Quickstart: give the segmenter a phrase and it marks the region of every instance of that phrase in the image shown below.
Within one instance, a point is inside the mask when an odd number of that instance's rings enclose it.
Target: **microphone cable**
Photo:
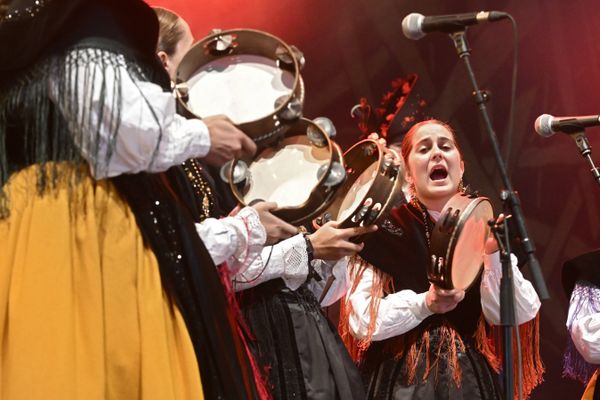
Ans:
[[[508,124],[506,136],[506,144],[505,159],[509,177],[511,176],[512,169],[510,160],[512,141],[514,130],[516,103],[516,91],[518,71],[518,61],[519,39],[517,22],[511,14],[508,14],[508,18],[511,22],[513,34],[513,59],[510,100]],[[518,370],[517,377],[518,399],[522,400],[523,396],[523,382],[521,338],[518,322],[514,328],[517,351],[516,359],[517,369]],[[514,280],[513,282],[513,294],[514,292]],[[515,315],[515,322],[517,320]]]
[[[519,38],[517,25],[516,21],[512,15],[508,14],[507,18],[511,21],[513,36],[513,60],[511,84],[511,88],[509,108],[509,113],[508,124],[506,132],[505,145],[506,146],[504,155],[507,168],[507,172],[510,178],[512,169],[510,159],[515,120],[516,98],[516,92],[518,69],[518,52],[519,48],[518,43]]]

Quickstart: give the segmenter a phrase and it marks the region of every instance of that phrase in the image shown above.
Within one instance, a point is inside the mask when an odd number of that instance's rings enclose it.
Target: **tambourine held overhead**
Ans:
[[[301,117],[304,101],[304,85],[299,72],[305,60],[302,54],[297,48],[288,45],[280,39],[265,32],[247,29],[235,29],[224,31],[217,31],[196,43],[186,54],[178,67],[176,93],[180,106],[187,115],[200,118],[216,115],[226,115],[237,126],[259,144],[273,140]]]

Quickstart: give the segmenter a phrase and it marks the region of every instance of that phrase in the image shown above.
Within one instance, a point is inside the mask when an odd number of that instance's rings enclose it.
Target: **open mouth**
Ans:
[[[440,166],[435,166],[430,173],[430,179],[433,181],[437,181],[445,179],[448,175],[448,172],[444,166],[438,165]]]

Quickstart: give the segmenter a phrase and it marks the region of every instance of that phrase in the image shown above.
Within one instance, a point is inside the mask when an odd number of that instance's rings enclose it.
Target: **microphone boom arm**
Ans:
[[[596,166],[591,156],[591,147],[587,138],[585,134],[585,130],[583,128],[579,131],[568,135],[574,139],[577,146],[582,156],[587,160],[589,164],[594,178],[600,186],[600,171]]]

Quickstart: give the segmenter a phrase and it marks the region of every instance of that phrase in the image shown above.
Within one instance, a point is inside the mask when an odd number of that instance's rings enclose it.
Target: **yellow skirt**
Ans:
[[[156,258],[150,249],[144,245],[133,214],[109,181],[94,182],[87,174],[76,184],[68,185],[63,178],[58,186],[42,196],[36,194],[36,167],[30,167],[13,175],[5,187],[9,195],[11,215],[0,224],[0,399],[198,399],[203,397],[199,373],[193,347],[180,312],[163,290]],[[62,172],[73,169],[61,164]]]
[[[594,396],[594,391],[597,381],[600,370],[599,368],[598,371],[597,369],[588,383],[584,392],[582,396],[581,400],[593,400]]]

